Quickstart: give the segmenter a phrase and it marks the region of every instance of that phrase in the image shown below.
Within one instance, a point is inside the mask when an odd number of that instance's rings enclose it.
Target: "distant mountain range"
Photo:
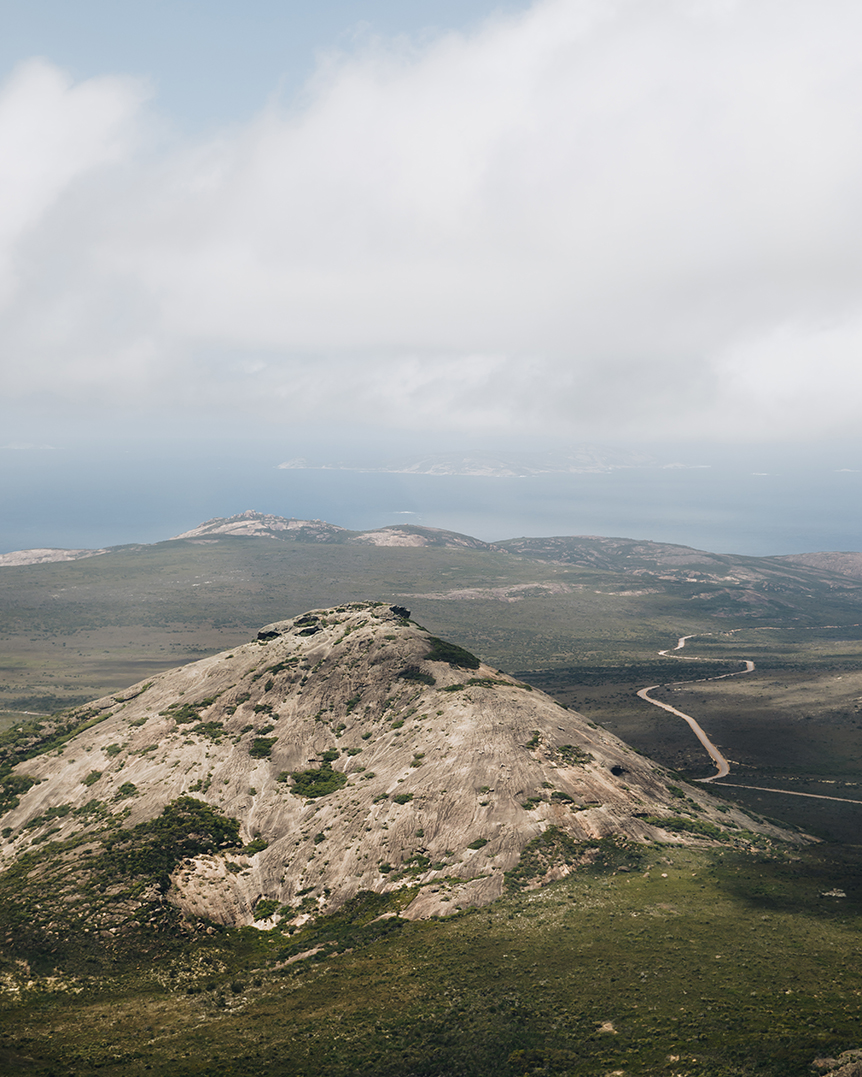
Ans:
[[[627,573],[636,576],[664,571],[664,579],[683,575],[691,584],[699,579],[736,577],[735,582],[769,571],[793,571],[794,567],[862,580],[862,554],[856,551],[782,555],[774,557],[746,557],[729,554],[713,554],[687,546],[595,535],[560,535],[503,540],[492,544],[456,531],[424,527],[417,523],[395,523],[368,531],[352,531],[325,520],[304,520],[248,510],[235,516],[218,516],[165,541],[205,543],[231,537],[238,539],[271,539],[288,542],[354,544],[370,546],[431,546],[440,548],[497,550],[533,560]],[[99,549],[23,549],[0,555],[0,568],[103,556],[128,546],[111,546]]]
[[[365,531],[353,531],[325,521],[290,518],[249,510],[226,518],[214,518],[167,540],[204,543],[227,538],[258,538],[320,544],[353,544],[383,547],[427,547],[497,551],[549,563],[601,569],[636,576],[659,574],[661,580],[682,579],[690,583],[719,580],[736,584],[761,578],[764,573],[792,576],[799,569],[835,577],[834,586],[841,586],[840,577],[862,581],[862,552],[823,552],[765,557],[715,554],[681,545],[614,537],[584,536],[522,537],[491,543],[458,532],[412,524],[396,524]],[[120,546],[95,549],[30,549],[0,555],[0,568],[55,562],[74,561],[130,548]]]

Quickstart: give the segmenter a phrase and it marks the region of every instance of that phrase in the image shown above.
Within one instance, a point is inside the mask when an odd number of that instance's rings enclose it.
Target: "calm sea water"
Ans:
[[[548,475],[525,479],[407,475],[320,470],[279,470],[271,453],[201,452],[121,453],[112,458],[100,452],[5,452],[0,459],[0,490],[4,504],[0,526],[0,552],[35,547],[84,548],[165,539],[210,518],[253,509],[298,518],[320,518],[356,530],[406,521],[450,529],[490,540],[526,535],[595,534],[668,541],[719,552],[764,555],[813,550],[862,550],[862,472],[840,469],[838,459],[771,459],[741,455],[698,468],[641,468],[594,474]]]

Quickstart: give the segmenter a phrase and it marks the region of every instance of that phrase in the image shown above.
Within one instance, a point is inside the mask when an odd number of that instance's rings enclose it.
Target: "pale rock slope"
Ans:
[[[77,549],[37,548],[26,550],[16,551],[0,555],[0,567],[14,567],[38,564],[73,561],[103,555],[109,551],[105,549]]]
[[[676,785],[665,770],[554,700],[435,637],[408,619],[408,611],[378,603],[343,606],[272,624],[243,646],[162,674],[117,696],[100,699],[71,717],[90,726],[16,766],[14,773],[37,781],[1,819],[3,868],[25,853],[65,849],[71,873],[100,852],[98,825],[84,848],[80,834],[94,818],[129,831],[187,795],[238,821],[243,845],[211,850],[175,864],[162,896],[190,921],[268,927],[336,908],[358,892],[415,888],[401,915],[421,918],[493,900],[530,842],[553,833],[569,850],[568,858],[549,857],[534,884],[560,877],[592,853],[588,841],[613,836],[638,842],[700,842],[721,827],[723,840],[738,840],[743,829],[780,838],[783,834],[716,800],[700,787]],[[136,901],[128,893],[123,915],[133,915]],[[120,921],[100,912],[102,925]]]
[[[287,532],[291,538],[301,538],[307,541],[329,542],[337,539],[343,534],[350,534],[345,529],[321,520],[308,520],[289,518],[249,510],[227,518],[213,518],[186,532],[173,536],[173,540],[186,539],[202,539],[214,536],[222,536],[283,538]]]

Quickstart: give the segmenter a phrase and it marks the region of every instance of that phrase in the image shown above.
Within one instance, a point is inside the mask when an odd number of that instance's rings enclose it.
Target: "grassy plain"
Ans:
[[[803,1077],[813,1059],[858,1045],[862,1034],[862,891],[859,860],[829,849],[789,855],[657,847],[630,852],[624,865],[582,871],[542,890],[512,892],[490,907],[433,921],[381,920],[374,900],[287,937],[277,932],[217,932],[191,944],[164,931],[142,938],[139,953],[125,953],[125,965],[90,955],[73,968],[75,994],[32,989],[6,1014],[0,1045],[0,1067],[8,1074],[220,1075],[237,1074],[475,1077],[547,1074],[563,1076],[685,1074],[694,1077]],[[824,896],[840,880],[849,892],[846,898]],[[321,947],[306,959],[289,959]]]

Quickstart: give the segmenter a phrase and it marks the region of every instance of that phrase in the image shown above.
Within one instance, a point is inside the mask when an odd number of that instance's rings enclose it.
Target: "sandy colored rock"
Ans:
[[[699,786],[685,786],[686,805],[665,770],[541,692],[481,663],[472,669],[466,652],[450,652],[455,665],[435,654],[434,637],[386,605],[362,603],[319,611],[264,627],[256,641],[165,673],[83,709],[93,723],[60,747],[19,764],[15,771],[38,781],[0,821],[11,833],[2,845],[2,867],[50,830],[53,841],[71,837],[82,828],[80,809],[94,799],[121,817],[125,828],[155,817],[178,796],[194,796],[239,822],[246,852],[229,849],[183,861],[173,872],[168,899],[188,916],[237,925],[271,926],[284,915],[299,922],[321,909],[334,909],[360,891],[420,888],[402,915],[424,917],[491,901],[502,893],[506,872],[516,867],[525,846],[552,826],[577,843],[614,835],[637,841],[695,842],[703,836],[667,831],[654,821],[688,811],[688,817],[725,829],[729,826],[789,837],[714,799]],[[306,770],[331,775],[333,790],[318,797],[300,795],[295,776]],[[551,867],[536,884],[558,878],[573,867],[564,863]],[[261,899],[273,904],[270,914],[254,918]]]

